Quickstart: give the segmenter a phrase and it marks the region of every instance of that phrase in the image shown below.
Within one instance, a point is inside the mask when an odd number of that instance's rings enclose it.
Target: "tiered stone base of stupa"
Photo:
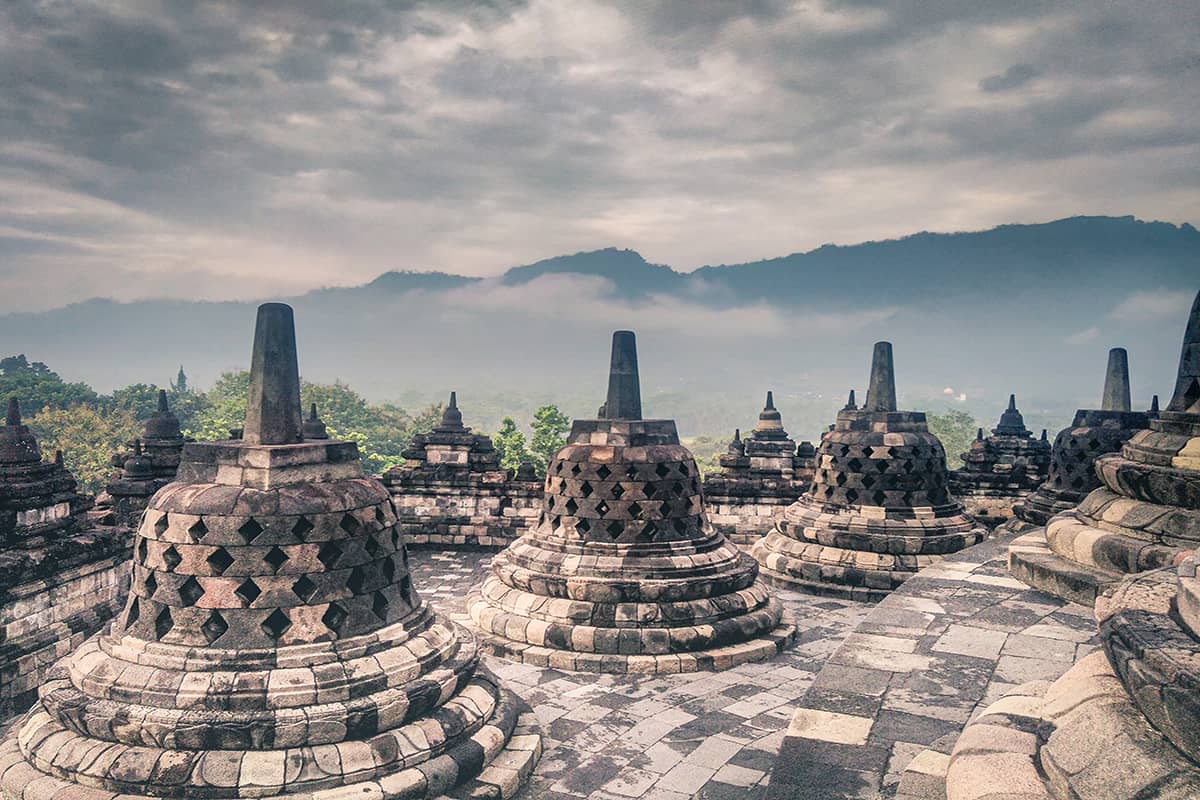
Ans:
[[[791,479],[753,478],[736,479],[720,475],[705,480],[704,486],[706,506],[712,526],[730,541],[742,548],[749,548],[774,528],[776,518],[803,493],[806,486]]]
[[[540,480],[519,480],[503,469],[485,473],[448,470],[438,474],[433,471],[398,468],[385,473],[381,479],[392,493],[401,529],[409,545],[438,547],[499,548],[507,546],[535,524],[541,508],[542,484]]]
[[[544,515],[540,525],[493,559],[492,572],[466,605],[488,652],[510,659],[563,669],[611,673],[672,673],[724,668],[773,656],[795,639],[796,629],[784,616],[782,606],[758,579],[758,565],[713,529],[705,517],[694,459],[678,442],[673,421],[576,420],[568,444],[551,463]]]
[[[1200,440],[1158,430],[1139,431],[1125,447],[1122,455],[1108,455],[1096,460],[1095,470],[1103,485],[1089,494],[1076,508],[1051,518],[1046,526],[1019,537],[1010,548],[1009,567],[1014,576],[1037,589],[1074,602],[1092,606],[1099,595],[1127,575],[1171,565],[1200,545],[1200,471],[1185,466],[1192,460],[1200,466],[1200,459],[1187,454]]]
[[[1154,571],[1125,579],[1096,604],[1106,651],[1087,656],[1055,682],[1024,685],[990,706],[964,730],[952,753],[946,784],[947,800],[1046,800],[1166,798],[1200,798],[1200,648],[1194,632],[1200,629],[1200,582],[1195,579],[1195,561],[1191,558],[1179,568]]]
[[[826,508],[807,496],[789,508],[777,522],[776,528],[750,550],[762,567],[762,575],[770,582],[821,594],[867,600],[879,600],[918,571],[942,560],[942,556],[981,542],[988,533],[962,511],[961,506],[919,508],[898,512],[880,507]]]

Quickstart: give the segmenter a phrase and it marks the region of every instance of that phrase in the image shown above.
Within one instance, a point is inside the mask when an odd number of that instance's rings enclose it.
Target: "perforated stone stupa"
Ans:
[[[1168,566],[1200,544],[1200,448],[1196,433],[1186,427],[1196,398],[1188,392],[1200,392],[1200,300],[1200,295],[1187,326],[1175,395],[1166,409],[1145,422],[1150,428],[1134,431],[1119,452],[1103,455],[1094,460],[1095,487],[1078,506],[1052,517],[1045,526],[1016,539],[1010,549],[1009,565],[1014,576],[1038,589],[1082,604],[1093,605],[1098,594],[1127,574]]]
[[[892,349],[889,342],[878,342],[874,349],[870,385],[864,406],[860,410],[851,403],[838,414],[834,429],[825,435],[817,451],[817,469],[810,489],[777,520],[776,528],[750,549],[769,579],[814,592],[866,599],[880,598],[922,568],[940,560],[942,556],[984,540],[987,531],[972,520],[949,492],[945,453],[941,443],[928,429],[923,412],[897,411]]]
[[[799,445],[787,434],[773,400],[773,393],[768,391],[765,406],[753,431],[743,440],[737,430],[726,453],[719,458],[720,471],[706,477],[702,488],[710,521],[715,528],[739,546],[748,547],[772,529],[776,513],[796,501],[807,488],[813,476],[816,450],[807,440]]]
[[[948,799],[1004,797],[1013,800],[1200,798],[1200,579],[1197,575],[1200,552],[1183,549],[1200,541],[1200,295],[1187,326],[1175,392],[1167,408],[1116,455],[1102,456],[1096,465],[1105,486],[1092,492],[1078,510],[1055,518],[1086,529],[1079,532],[1093,547],[1109,535],[1122,538],[1110,548],[1114,554],[1138,540],[1157,550],[1169,542],[1172,560],[1186,553],[1179,564],[1126,577],[1097,599],[1096,610],[1104,650],[1083,659],[1052,684],[1026,684],[988,708],[965,729],[952,754],[946,784]]]
[[[1040,438],[1036,438],[1025,426],[1024,420],[1016,405],[1015,395],[1010,395],[1008,406],[989,436],[984,438],[982,428],[968,451],[962,454],[963,468],[950,473],[950,489],[972,517],[991,528],[1013,517],[1013,503],[1038,488],[1046,480],[1052,450],[1044,430]]]
[[[624,673],[668,673],[723,668],[772,656],[795,639],[795,627],[782,618],[782,606],[757,579],[758,566],[708,523],[696,465],[691,453],[679,443],[674,420],[643,420],[634,333],[620,330],[614,334],[608,393],[603,418],[574,421],[567,443],[549,465],[543,514],[537,526],[495,557],[489,577],[466,605],[491,652],[511,659],[569,670]]]
[[[128,584],[128,531],[94,528],[86,518],[93,499],[78,492],[75,477],[65,468],[60,451],[52,462],[43,460],[39,444],[22,420],[18,398],[9,398],[5,422],[0,427],[0,720],[29,707],[52,662],[80,644],[119,612]]]
[[[1127,352],[1122,348],[1114,348],[1109,352],[1101,409],[1078,409],[1071,425],[1058,433],[1053,444],[1050,465],[1046,479],[1036,491],[1014,505],[1014,518],[1005,529],[1018,531],[1045,525],[1054,515],[1073,508],[1092,490],[1100,485],[1094,469],[1095,459],[1102,455],[1119,451],[1123,444],[1137,431],[1146,428],[1151,416],[1146,412],[1131,411]]]
[[[104,492],[97,498],[96,505],[105,523],[136,528],[142,512],[153,494],[174,479],[186,440],[181,433],[179,419],[170,411],[166,390],[159,390],[157,410],[145,423],[141,437],[128,443],[128,450],[114,454],[110,463],[121,470],[107,485]]]
[[[154,495],[136,536],[132,596],[109,632],[90,640],[54,667],[40,691],[40,701],[0,745],[0,794],[6,800],[147,798],[419,798],[455,791],[481,797],[512,797],[537,760],[540,739],[531,732],[532,715],[483,668],[471,632],[435,614],[420,598],[409,577],[406,551],[386,489],[363,474],[354,442],[303,439],[292,309],[280,303],[259,308],[252,360],[250,394],[242,440],[187,444],[175,481]]]
[[[387,471],[381,479],[392,495],[401,530],[409,544],[445,546],[503,547],[514,541],[536,522],[541,510],[543,485],[528,462],[516,471],[504,469],[490,436],[474,433],[465,425],[453,391],[440,423],[430,434],[417,434],[403,454],[407,461]]]

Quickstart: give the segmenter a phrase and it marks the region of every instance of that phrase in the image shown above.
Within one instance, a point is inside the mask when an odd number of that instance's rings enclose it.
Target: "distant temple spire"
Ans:
[[[302,442],[302,420],[297,352],[293,309],[283,303],[267,303],[259,306],[251,361],[249,397],[241,439],[249,445],[282,445]]]
[[[1101,409],[1107,411],[1131,411],[1131,401],[1127,350],[1123,348],[1112,348],[1109,353]]]
[[[460,431],[464,429],[462,414],[457,405],[457,400],[456,391],[451,391],[449,401],[443,412],[442,418],[436,430],[444,432],[451,431]]]
[[[326,425],[318,415],[317,406],[315,402],[310,404],[310,410],[308,418],[303,422],[303,436],[305,440],[321,440],[329,438]]]
[[[856,398],[854,389],[849,389],[849,395],[848,400],[843,410],[857,410]]]
[[[617,331],[613,333],[607,400],[604,407],[605,418],[612,420],[642,420],[642,413],[635,333],[631,331]]]
[[[895,412],[897,407],[892,343],[884,341],[876,343],[874,347],[870,381],[864,410],[871,412]]]

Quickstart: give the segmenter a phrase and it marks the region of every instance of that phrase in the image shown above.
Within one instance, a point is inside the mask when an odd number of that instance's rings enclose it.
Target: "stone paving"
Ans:
[[[766,798],[791,800],[895,797],[903,773],[910,766],[920,774],[905,777],[934,784],[943,779],[949,753],[964,725],[981,710],[1018,685],[1036,680],[1053,680],[1097,647],[1092,610],[1038,593],[1007,575],[1006,551],[1011,535],[951,555],[940,565],[928,567],[872,609],[854,632],[845,638],[799,701],[776,761]]]
[[[869,605],[778,589],[778,594],[799,629],[797,644],[767,662],[744,664],[725,671],[656,676],[604,675],[568,672],[487,658],[487,662],[505,684],[531,704],[542,726],[543,756],[521,800],[561,800],[585,798],[592,800],[671,800],[736,798],[750,800],[766,797],[768,774],[795,707],[830,654],[867,614]],[[429,603],[462,621],[464,599],[486,577],[491,553],[413,549],[409,560],[414,582]]]

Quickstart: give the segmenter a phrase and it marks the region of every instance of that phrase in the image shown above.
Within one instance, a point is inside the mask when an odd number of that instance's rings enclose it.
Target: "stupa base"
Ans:
[[[462,623],[474,625],[481,652],[506,660],[541,667],[590,673],[655,675],[725,670],[744,663],[761,661],[774,657],[793,643],[797,635],[797,627],[784,615],[773,627],[748,639],[689,651],[664,653],[626,652],[600,652],[564,649],[511,638],[479,628],[479,620],[486,614],[495,614],[495,609],[478,593],[473,593],[467,600],[467,615],[456,620]],[[635,640],[640,641],[638,629],[629,627],[628,649],[633,650]],[[511,617],[510,623],[524,628],[526,639],[529,633],[527,620]],[[579,626],[580,631],[595,631],[587,626]],[[595,639],[594,634],[583,638]]]
[[[1014,540],[1009,548],[1009,570],[1013,577],[1039,591],[1066,601],[1090,607],[1095,605],[1097,597],[1117,583],[1123,576],[1117,573],[1078,563],[1059,555],[1050,549],[1046,541],[1044,530],[1039,528],[1023,535]]]
[[[1200,796],[1200,767],[1182,756],[1137,710],[1102,652],[1090,654],[1052,684],[1041,682],[1023,685],[985,709],[963,732],[954,747],[946,777],[946,800],[1063,800],[1080,797],[1125,800],[1144,797],[1187,798]]]

